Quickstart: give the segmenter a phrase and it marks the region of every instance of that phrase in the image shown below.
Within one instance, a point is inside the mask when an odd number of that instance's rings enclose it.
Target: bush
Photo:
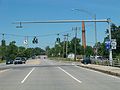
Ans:
[[[5,61],[6,60],[1,60],[0,58],[0,63],[4,63]]]
[[[119,55],[115,57],[118,59],[119,59],[120,62],[120,53]]]

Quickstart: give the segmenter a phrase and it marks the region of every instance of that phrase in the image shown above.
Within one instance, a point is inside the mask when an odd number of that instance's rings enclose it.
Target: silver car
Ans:
[[[21,57],[17,57],[16,59],[15,57],[14,64],[22,64],[23,62],[22,63],[22,58]]]

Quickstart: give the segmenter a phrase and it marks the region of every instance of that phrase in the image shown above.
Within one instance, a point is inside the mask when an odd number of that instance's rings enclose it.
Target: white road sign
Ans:
[[[111,45],[112,49],[116,49],[116,45],[117,45],[116,39],[112,39],[111,41]]]

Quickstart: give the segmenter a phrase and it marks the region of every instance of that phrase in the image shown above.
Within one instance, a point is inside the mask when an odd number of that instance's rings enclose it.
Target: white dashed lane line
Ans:
[[[25,81],[35,69],[36,68],[32,68],[32,69],[26,76],[21,82],[22,83],[26,82]]]
[[[79,80],[66,71],[60,67],[57,67],[61,70],[73,79],[79,83],[81,83],[83,82]]]

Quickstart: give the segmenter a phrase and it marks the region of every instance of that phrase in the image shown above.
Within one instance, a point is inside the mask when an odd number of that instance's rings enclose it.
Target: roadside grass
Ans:
[[[60,61],[75,61],[73,60],[68,58],[56,57],[47,57],[51,60],[55,60]]]
[[[5,63],[5,60],[1,60],[0,58],[0,63]]]
[[[57,57],[47,57],[51,60],[62,61],[74,61],[74,59],[67,58]],[[76,62],[79,62],[79,60],[76,60]]]

